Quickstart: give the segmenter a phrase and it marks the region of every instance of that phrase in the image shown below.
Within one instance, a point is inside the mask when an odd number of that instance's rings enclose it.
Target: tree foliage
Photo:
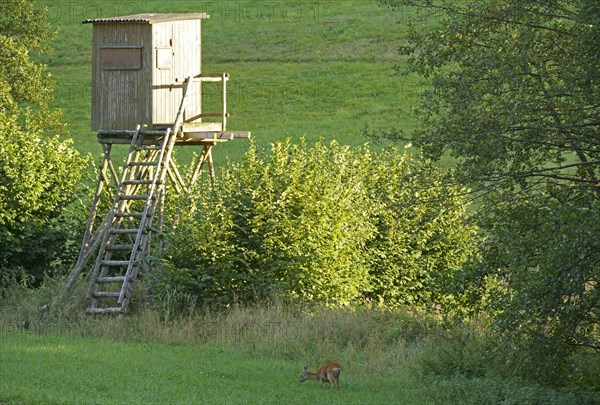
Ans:
[[[519,359],[523,364],[512,364],[514,368],[521,368],[529,374],[547,382],[572,374],[573,370],[567,360],[570,353],[579,348],[600,350],[600,326],[598,321],[600,296],[598,285],[600,254],[600,214],[600,203],[593,194],[562,189],[551,189],[508,204],[500,204],[490,209],[484,220],[484,228],[492,231],[484,251],[484,262],[475,264],[471,274],[473,285],[478,285],[481,279],[492,277],[503,282],[507,288],[499,289],[494,301],[487,304],[486,309],[499,313],[496,319],[497,325],[513,337],[519,346],[530,354]]]
[[[478,217],[486,238],[480,259],[465,270],[465,287],[479,298],[479,304],[496,315],[496,324],[525,348],[523,371],[546,381],[558,381],[566,359],[578,346],[600,348],[600,320],[598,219],[600,215],[600,79],[600,3],[591,0],[571,1],[556,0],[529,2],[514,0],[466,2],[389,0],[388,5],[416,10],[410,33],[410,43],[401,50],[411,58],[410,70],[424,75],[432,82],[418,111],[423,125],[413,134],[394,133],[419,145],[427,157],[453,161],[462,180],[478,191],[480,198]]]
[[[486,0],[482,2],[396,1],[390,3],[410,4],[421,9],[420,18],[425,18],[425,23],[413,25],[410,36],[411,45],[402,49],[411,56],[411,69],[431,79],[431,88],[425,92],[420,116],[424,125],[412,136],[430,157],[451,156],[458,161],[460,171],[469,181],[476,181],[495,190],[502,185],[510,190],[538,184],[543,181],[588,187],[599,193],[598,178],[600,170],[600,105],[598,101],[600,60],[597,45],[600,39],[600,6],[594,1],[550,1],[534,2]],[[426,19],[427,12],[432,13],[433,22]]]
[[[196,211],[185,216],[170,239],[162,270],[153,275],[154,289],[162,295],[177,294],[190,296],[203,303],[229,304],[236,301],[246,302],[268,297],[277,297],[298,302],[314,302],[332,306],[349,306],[366,300],[378,305],[410,304],[423,307],[444,299],[443,285],[464,262],[475,244],[471,227],[464,223],[466,204],[458,188],[447,186],[443,175],[429,165],[421,167],[408,156],[393,150],[375,154],[366,147],[353,149],[339,144],[293,145],[288,142],[275,143],[269,156],[261,156],[253,145],[241,164],[232,164],[223,171],[214,194],[199,194]]]
[[[76,220],[77,215],[70,213],[67,207],[73,208],[74,192],[77,185],[86,161],[66,142],[62,142],[57,138],[48,138],[42,134],[30,123],[20,124],[17,116],[0,111],[0,247],[0,267],[4,279],[15,277],[23,280],[36,281],[41,279],[45,273],[51,273],[64,264],[63,260],[68,260],[79,227]]]
[[[2,51],[0,55],[0,107],[13,109],[22,103],[33,103],[46,105],[52,90],[52,84],[49,80],[49,76],[45,73],[46,67],[31,60],[30,52],[50,52],[49,44],[56,31],[52,29],[41,9],[37,8],[33,2],[25,0],[2,0],[0,10],[0,47]]]
[[[46,19],[43,10],[36,8],[33,2],[22,0],[3,0],[0,11],[0,116],[0,288],[10,279],[37,283],[45,274],[60,268],[73,252],[76,233],[80,226],[79,212],[72,212],[75,190],[86,162],[72,147],[70,142],[61,141],[57,136],[66,134],[66,127],[61,121],[61,112],[50,108],[52,84],[44,66],[32,61],[31,52],[49,52],[49,42],[54,33]]]

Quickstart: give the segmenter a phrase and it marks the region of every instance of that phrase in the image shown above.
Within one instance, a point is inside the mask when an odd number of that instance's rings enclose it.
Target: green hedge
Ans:
[[[193,212],[182,202],[183,217],[170,237],[160,268],[151,278],[155,292],[183,305],[190,300],[203,304],[227,305],[233,302],[246,302],[275,297],[296,302],[316,302],[335,307],[350,306],[360,303],[391,306],[401,304],[428,305],[446,302],[455,271],[459,269],[475,247],[474,228],[466,223],[467,200],[463,196],[465,190],[452,185],[451,177],[427,164],[419,163],[408,154],[396,149],[373,152],[368,147],[352,148],[333,142],[329,144],[318,143],[310,147],[304,141],[294,145],[288,141],[275,144],[269,154],[260,154],[253,145],[239,164],[230,164],[223,170],[214,193],[199,193],[195,198]]]
[[[76,210],[78,184],[87,161],[67,141],[60,141],[58,137],[49,137],[33,122],[21,122],[36,115],[25,110],[20,116],[17,112],[8,112],[0,108],[0,290],[14,280],[31,284],[37,284],[45,274],[64,270],[65,264],[69,265],[79,246],[84,221],[80,203]]]

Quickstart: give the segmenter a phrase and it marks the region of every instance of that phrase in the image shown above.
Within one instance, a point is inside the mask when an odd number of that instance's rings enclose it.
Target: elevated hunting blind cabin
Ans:
[[[210,17],[203,13],[180,14],[139,14],[119,17],[94,19],[82,21],[93,25],[92,66],[92,130],[97,131],[98,140],[103,149],[103,160],[78,260],[67,282],[66,290],[71,288],[91,257],[96,253],[87,296],[92,301],[87,313],[126,313],[138,273],[147,269],[151,235],[163,236],[163,213],[167,179],[176,193],[182,194],[191,192],[203,167],[207,165],[214,183],[212,149],[216,144],[237,138],[249,138],[248,131],[227,131],[226,85],[229,78],[227,73],[204,73],[201,69],[201,21]],[[171,156],[175,146],[197,146],[202,150],[193,164],[190,179],[184,179]],[[202,112],[202,85],[211,82],[221,86],[221,111]],[[113,145],[129,145],[122,173],[117,174],[111,155]],[[107,192],[113,203],[102,221],[97,221],[101,199]]]

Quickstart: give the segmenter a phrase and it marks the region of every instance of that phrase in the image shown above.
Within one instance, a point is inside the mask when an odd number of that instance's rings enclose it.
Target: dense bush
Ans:
[[[520,350],[515,357],[508,360],[523,373],[546,382],[555,382],[572,373],[572,366],[567,359],[575,352],[582,349],[600,350],[600,292],[598,285],[600,258],[600,218],[596,214],[600,209],[600,202],[587,190],[573,190],[558,186],[526,199],[509,199],[490,208],[484,225],[486,229],[493,229],[482,248],[483,259],[465,268],[465,278],[472,294],[473,303],[482,301],[479,294],[489,294],[491,297],[482,308],[489,314],[495,314],[495,322]],[[491,291],[480,280],[493,279],[505,287]]]
[[[441,302],[452,273],[460,267],[473,247],[472,228],[465,224],[465,211],[467,204],[457,188],[449,184],[449,179],[428,165],[419,163],[394,148],[377,154],[366,148],[350,148],[333,142],[329,145],[318,143],[312,147],[284,142],[273,145],[270,155],[260,156],[255,147],[246,154],[242,163],[229,165],[220,176],[215,193],[198,194],[195,211],[187,213],[179,223],[166,250],[162,269],[153,275],[154,290],[162,295],[190,296],[204,303],[228,304],[235,301],[245,302],[274,296],[295,301],[324,303],[329,306],[348,306],[365,300],[378,305],[414,304],[423,306]]]
[[[74,252],[79,246],[79,231],[81,227],[81,210],[74,209],[78,200],[74,193],[86,161],[66,142],[62,142],[57,138],[49,138],[38,131],[33,123],[21,124],[17,115],[0,111],[0,247],[0,268],[1,272],[0,287],[9,279],[15,279],[36,283],[47,273],[51,273],[73,257]]]
[[[403,155],[392,149],[374,157],[374,164],[366,182],[370,200],[378,206],[378,212],[372,219],[377,231],[369,242],[367,251],[371,276],[371,291],[366,295],[375,302],[387,306],[422,305],[426,303],[434,304],[438,310],[447,304],[457,304],[454,295],[461,280],[457,278],[464,263],[474,252],[476,229],[467,222],[469,205],[466,190],[455,185],[451,175],[443,173],[428,162],[414,160],[408,155]]]
[[[45,66],[30,59],[30,52],[46,53],[50,51],[49,44],[55,32],[47,20],[44,9],[27,0],[4,1],[0,10],[0,124],[0,292],[13,281],[38,283],[45,273],[52,273],[66,261],[71,260],[79,242],[78,230],[82,221],[80,211],[73,209],[78,201],[75,191],[85,163],[69,142],[60,141],[58,136],[67,134],[66,127],[61,121],[61,112],[49,107],[53,85]]]

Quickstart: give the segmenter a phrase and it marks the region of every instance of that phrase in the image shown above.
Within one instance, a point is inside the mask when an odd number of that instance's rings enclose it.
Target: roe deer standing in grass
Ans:
[[[300,377],[300,382],[303,382],[307,380],[320,380],[320,386],[323,387],[323,383],[327,381],[331,384],[330,385],[332,390],[335,386],[339,391],[339,375],[341,371],[340,365],[336,362],[332,362],[325,365],[320,366],[316,373],[309,372],[306,364]]]

